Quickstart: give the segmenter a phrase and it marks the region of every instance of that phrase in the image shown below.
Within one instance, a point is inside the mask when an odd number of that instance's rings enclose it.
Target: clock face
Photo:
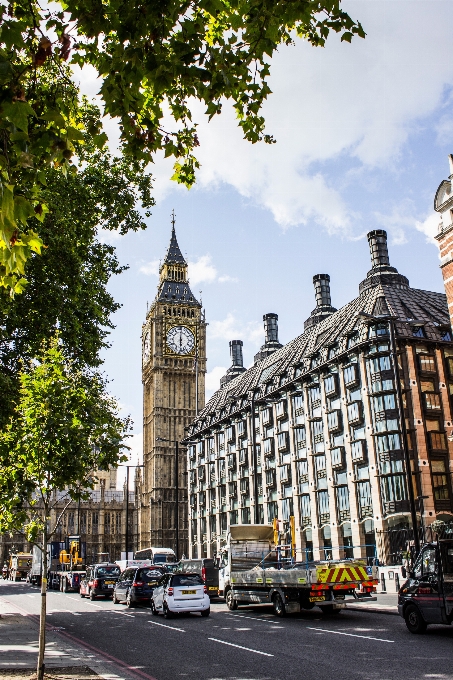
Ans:
[[[181,326],[177,326],[169,329],[166,340],[168,347],[174,352],[181,355],[188,354],[191,352],[195,344],[195,339],[193,334],[187,327]]]
[[[150,354],[150,332],[151,331],[147,330],[144,337],[143,342],[143,361],[146,362],[148,361]]]

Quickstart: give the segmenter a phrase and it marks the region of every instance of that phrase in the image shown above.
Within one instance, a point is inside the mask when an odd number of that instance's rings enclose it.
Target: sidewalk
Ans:
[[[36,675],[36,668],[38,648],[38,621],[36,617],[24,614],[4,598],[0,597],[0,680],[28,680]],[[137,676],[125,673],[115,664],[99,656],[80,645],[75,644],[52,631],[51,627],[47,629],[45,663],[47,677],[60,680],[97,680],[101,678],[108,680],[137,680]]]
[[[377,601],[367,603],[366,601],[364,602],[359,601],[347,605],[347,609],[355,611],[368,611],[376,613],[381,613],[393,615],[398,615],[397,607],[398,597],[397,593],[381,593],[379,592],[374,595],[377,597]]]

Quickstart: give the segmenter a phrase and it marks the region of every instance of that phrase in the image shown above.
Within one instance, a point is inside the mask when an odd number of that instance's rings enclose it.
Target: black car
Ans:
[[[204,583],[207,587],[209,598],[218,597],[219,587],[219,569],[217,561],[211,558],[203,558],[201,559],[192,559],[180,560],[179,565],[178,572],[187,573],[196,573],[200,575]]]
[[[93,601],[98,596],[103,596],[109,598],[113,595],[115,585],[120,575],[120,569],[118,565],[106,562],[93,565],[87,567],[86,572],[80,582],[80,589],[79,591],[81,599],[87,596]]]
[[[113,603],[125,602],[129,608],[140,603],[150,603],[153,591],[162,575],[166,572],[166,568],[152,566],[146,567],[133,567],[125,569],[122,573],[117,583],[113,593]]]

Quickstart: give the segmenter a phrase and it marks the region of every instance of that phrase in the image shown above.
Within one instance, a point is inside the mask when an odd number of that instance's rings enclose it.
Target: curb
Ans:
[[[361,606],[353,605],[351,606],[347,605],[345,610],[354,611],[365,611],[382,614],[398,616],[399,615],[397,609],[390,608],[384,609],[379,608],[370,606]]]

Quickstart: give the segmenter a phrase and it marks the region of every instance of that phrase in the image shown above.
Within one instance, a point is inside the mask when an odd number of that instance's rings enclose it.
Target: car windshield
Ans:
[[[188,586],[203,585],[203,582],[200,576],[196,574],[191,575],[174,575],[172,579],[172,586],[176,587],[181,586]]]
[[[107,576],[105,575],[113,576],[117,576],[121,573],[119,567],[109,566],[107,567],[98,567],[97,572],[97,576]]]
[[[155,569],[146,569],[139,572],[138,576],[142,581],[149,582],[155,582],[159,580],[162,574],[161,570]]]

